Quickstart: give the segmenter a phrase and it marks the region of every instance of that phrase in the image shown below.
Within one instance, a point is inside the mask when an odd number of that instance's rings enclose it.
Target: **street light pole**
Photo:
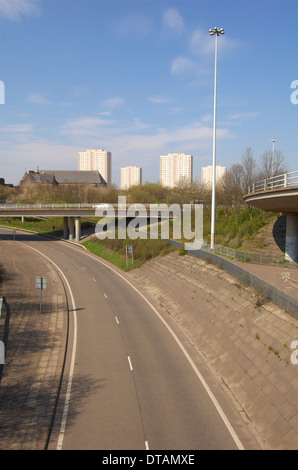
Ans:
[[[272,156],[271,174],[272,178],[274,175],[274,144],[276,141],[277,140],[273,139],[270,141],[273,143]]]
[[[215,35],[215,66],[214,89],[214,111],[213,134],[213,161],[212,184],[212,206],[211,229],[211,241],[210,246],[211,250],[214,250],[215,240],[215,197],[216,175],[216,105],[217,83],[217,39],[220,34],[224,34],[223,28],[219,29],[218,27],[215,27],[214,30],[209,29],[209,33],[211,36]]]

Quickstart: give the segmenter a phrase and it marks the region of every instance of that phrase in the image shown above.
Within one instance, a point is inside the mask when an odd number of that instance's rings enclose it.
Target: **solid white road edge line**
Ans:
[[[30,248],[40,254],[50,262],[60,273],[64,280],[67,285],[71,298],[72,307],[73,313],[73,320],[74,324],[73,331],[73,344],[71,356],[70,370],[69,375],[64,405],[62,418],[61,422],[60,429],[56,450],[61,450],[62,448],[64,437],[69,406],[74,370],[76,352],[77,340],[77,323],[76,308],[74,299],[73,294],[68,281],[62,270],[48,257],[43,253],[29,245],[24,245]]]
[[[129,355],[128,358],[128,359],[130,370],[133,371],[132,363]]]

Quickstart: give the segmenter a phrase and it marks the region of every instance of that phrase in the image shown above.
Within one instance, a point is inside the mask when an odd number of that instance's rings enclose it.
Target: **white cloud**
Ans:
[[[159,97],[149,97],[148,99],[150,102],[159,104],[166,103],[170,102],[172,100],[168,99]]]
[[[179,56],[172,62],[171,69],[171,73],[174,75],[192,74],[198,74],[200,70],[198,62],[194,60],[185,57]]]
[[[198,77],[202,77],[214,69],[210,67],[210,63],[214,61],[215,45],[214,38],[210,36],[208,30],[207,32],[196,29],[192,35],[190,40],[189,49],[184,56],[180,56],[174,59],[171,65],[171,73],[174,75],[192,75]],[[236,43],[232,40],[222,36],[218,42],[218,48],[223,52],[230,51],[236,47]]]
[[[191,50],[193,54],[200,55],[208,55],[215,52],[214,51],[215,46],[214,43],[214,38],[211,37],[208,32],[204,33],[200,30],[197,29],[193,34],[191,38],[190,45]]]
[[[32,94],[28,95],[27,100],[29,102],[42,105],[47,105],[51,103],[46,99],[44,95],[39,93],[30,93]]]
[[[108,99],[103,102],[103,105],[109,108],[114,109],[116,107],[123,105],[124,101],[123,99],[118,97],[113,97],[115,98]]]
[[[168,129],[156,129],[137,118],[121,126],[117,122],[118,128],[113,121],[103,120],[96,116],[85,116],[80,118],[68,120],[60,131],[60,141],[50,141],[30,134],[31,129],[30,125],[16,125],[7,126],[6,131],[16,132],[16,138],[12,143],[0,142],[2,159],[5,166],[5,173],[7,181],[19,184],[13,178],[21,178],[25,170],[34,169],[38,166],[41,169],[77,169],[77,156],[79,151],[96,146],[110,150],[113,156],[113,182],[119,178],[120,166],[124,164],[137,164],[143,167],[151,167],[157,176],[159,172],[159,155],[179,151],[202,155],[212,151],[212,125],[206,125],[203,121],[190,123],[184,126]],[[218,125],[217,134],[218,139],[226,139],[231,137],[228,129]],[[61,141],[62,137],[70,138],[70,143]],[[19,175],[15,174],[18,167]],[[28,132],[22,136],[21,132]]]
[[[180,113],[182,109],[178,107],[174,107],[170,109],[170,113],[172,114],[176,114]]]
[[[68,120],[64,126],[60,129],[60,134],[66,135],[85,136],[100,136],[100,133],[103,127],[113,123],[112,121],[101,119],[97,117],[92,117],[86,116],[81,118]]]
[[[145,36],[152,31],[152,19],[148,16],[143,15],[139,13],[129,13],[119,20],[117,20],[112,23],[112,27],[115,33],[119,36],[127,36],[131,34],[141,36]]]
[[[2,133],[11,133],[15,134],[26,133],[31,133],[33,129],[33,125],[31,124],[10,124],[12,125],[8,125],[1,129]]]
[[[147,129],[151,127],[150,125],[143,122],[138,118],[134,118],[133,122],[134,122],[133,130],[138,130],[136,131],[143,130]]]
[[[145,149],[157,149],[162,148],[166,145],[174,143],[201,142],[212,139],[213,127],[200,122],[196,122],[170,130],[162,129],[154,129],[152,125],[142,122],[139,118],[135,118],[130,122],[123,124],[110,120],[104,120],[97,117],[84,116],[80,118],[68,120],[64,126],[60,130],[60,135],[69,135],[76,136],[78,142],[86,138],[88,140],[91,136],[97,138],[103,139],[107,142],[109,147],[113,148],[115,145],[125,149],[136,148],[141,156]],[[219,127],[217,131],[218,137],[228,137],[228,130]],[[151,128],[151,132],[142,132],[147,131]]]
[[[257,112],[249,112],[245,113],[237,113],[229,116],[228,119],[229,120],[237,120],[250,119],[258,116],[260,114]]]
[[[192,54],[197,55],[214,57],[215,49],[215,40],[214,36],[210,36],[209,32],[198,29],[192,34],[190,43],[190,47]],[[221,53],[223,53],[231,51],[237,47],[237,43],[233,40],[229,38],[225,35],[220,35],[218,41],[218,48]]]
[[[158,157],[165,152],[174,152],[180,149],[191,149],[207,148],[212,145],[213,128],[203,125],[199,122],[195,122],[179,128],[169,129],[159,129],[154,132],[145,135],[141,133],[130,133],[126,135],[116,135],[111,139],[110,146],[114,155],[121,156],[122,159],[129,158],[134,154],[138,156],[138,158],[152,160],[152,156],[157,156],[156,165],[159,166]],[[218,139],[230,137],[227,129],[218,127],[217,132]]]
[[[1,148],[1,156],[3,162],[1,165],[3,171],[5,171],[6,181],[13,184],[18,185],[25,171],[34,170],[38,167],[41,169],[54,169],[77,170],[78,152],[82,149],[72,145],[66,145],[38,138],[32,138],[24,142],[15,143],[7,148]]]
[[[204,116],[203,115],[202,121],[205,122],[212,122],[213,120],[213,115],[209,114],[208,114]]]
[[[19,21],[23,15],[29,15],[37,13],[37,4],[36,0],[0,0],[0,16],[13,21]]]
[[[181,32],[184,28],[184,22],[182,17],[176,8],[168,8],[165,12],[163,16],[163,22],[165,26],[177,32]]]
[[[109,116],[111,113],[111,111],[104,111],[97,114],[104,116]]]

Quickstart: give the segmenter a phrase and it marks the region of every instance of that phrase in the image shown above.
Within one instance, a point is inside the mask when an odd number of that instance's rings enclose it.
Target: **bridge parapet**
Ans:
[[[298,186],[298,171],[286,173],[278,175],[256,182],[249,186],[248,190],[248,194],[252,194],[256,192],[285,188],[294,186]]]

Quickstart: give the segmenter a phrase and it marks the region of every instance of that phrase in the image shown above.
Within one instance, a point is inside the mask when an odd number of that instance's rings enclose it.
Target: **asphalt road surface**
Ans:
[[[239,449],[251,445],[250,435],[247,430],[215,383],[205,383],[199,370],[200,362],[183,335],[179,337],[179,333],[169,319],[164,320],[161,313],[151,304],[126,280],[125,275],[79,247],[63,242],[30,235],[16,235],[16,243],[21,243],[36,256],[41,253],[55,264],[67,288],[69,305],[69,338],[65,374],[49,449],[81,450],[168,450]]]

